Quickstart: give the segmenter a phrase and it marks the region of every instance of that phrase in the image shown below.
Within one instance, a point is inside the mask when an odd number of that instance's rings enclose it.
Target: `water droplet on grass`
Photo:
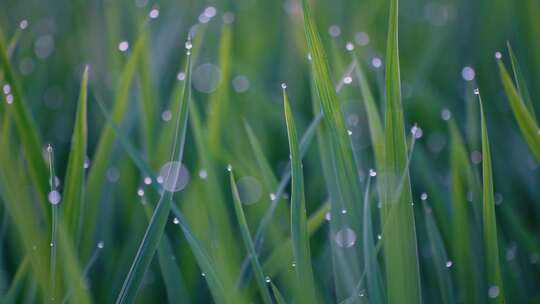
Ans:
[[[428,197],[427,193],[422,193],[420,197],[420,198],[422,201],[426,201],[428,198]]]
[[[105,242],[101,241],[97,243],[97,248],[102,249],[104,248],[104,243]]]
[[[335,241],[339,247],[347,248],[351,247],[355,244],[356,240],[356,235],[354,231],[352,229],[348,228],[343,228],[336,233],[335,237]]]
[[[452,267],[453,263],[453,262],[449,260],[449,262],[448,260],[445,264],[445,267],[449,268]]]
[[[128,50],[129,48],[129,43],[126,41],[121,41],[118,45],[118,47],[119,51],[124,52]]]
[[[53,205],[57,205],[61,200],[61,194],[56,190],[52,190],[54,191],[49,192],[48,197],[48,201]]]
[[[208,174],[206,170],[205,169],[201,169],[199,172],[199,177],[202,179],[206,179],[208,176]]]
[[[491,299],[498,297],[500,291],[498,287],[499,286],[494,285],[492,286],[490,286],[488,290],[488,294],[489,298],[493,298]]]
[[[178,218],[176,217],[174,217],[173,221],[173,225],[174,224],[176,225],[180,223]]]

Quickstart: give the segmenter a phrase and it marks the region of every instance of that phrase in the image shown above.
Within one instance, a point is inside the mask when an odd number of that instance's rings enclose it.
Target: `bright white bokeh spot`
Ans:
[[[331,219],[331,213],[329,212],[328,211],[325,215],[325,219],[328,221],[332,220]]]
[[[199,172],[199,177],[202,179],[206,179],[208,177],[208,173],[205,169],[201,169]]]
[[[84,159],[83,167],[84,169],[88,169],[90,165],[90,160],[88,156],[85,156],[85,161]]]
[[[493,298],[491,299],[498,297],[498,296],[500,292],[499,287],[495,285],[491,286],[490,286],[488,290],[488,294],[489,298]]]
[[[121,41],[118,45],[118,50],[121,50],[119,51],[124,52],[128,50],[129,48],[129,43],[126,41]]]
[[[205,63],[200,65],[196,67],[193,73],[193,79],[192,77],[194,87],[199,91],[206,93],[210,93],[216,90],[220,83],[221,73],[219,67],[213,64],[209,63]]]
[[[341,212],[343,214],[347,214],[347,210],[346,209],[342,209]]]
[[[244,176],[237,181],[236,184],[240,198],[241,202],[246,205],[253,204],[259,201],[261,197],[262,193],[262,188],[260,183],[255,177],[249,176]]]
[[[363,32],[357,32],[355,36],[355,41],[358,45],[363,46],[365,46],[369,44],[369,36],[367,33]]]
[[[369,176],[374,177],[378,174],[377,173],[375,170],[371,169],[369,169]]]
[[[57,205],[61,200],[61,194],[56,190],[52,190],[54,191],[49,192],[48,197],[48,201],[53,205]]]
[[[282,89],[286,89],[287,88],[287,84],[285,83],[281,83],[281,85]]]
[[[449,268],[452,267],[453,263],[451,260],[449,260],[445,263],[445,267]]]
[[[145,177],[143,182],[145,183],[143,184],[150,185],[152,181],[153,180],[149,177]]]
[[[143,197],[145,192],[144,191],[143,189],[139,189],[137,190],[137,194],[139,197]]]
[[[23,19],[19,24],[19,28],[23,30],[27,28],[28,26],[28,21],[25,19]]]
[[[371,62],[372,66],[376,68],[380,68],[382,65],[382,60],[378,57],[374,57]]]
[[[181,81],[185,80],[185,78],[186,76],[184,72],[179,72],[177,75],[177,80]]]
[[[354,44],[351,42],[347,42],[346,45],[346,50],[350,51],[354,50]]]
[[[267,275],[265,279],[266,283],[270,283],[271,281],[270,277],[268,276]]]
[[[11,86],[9,84],[5,84],[3,87],[3,90],[4,94],[9,94],[11,91]]]
[[[241,93],[242,93],[248,90],[250,85],[249,79],[246,76],[242,75],[237,75],[232,81],[233,87],[236,92]]]
[[[155,19],[159,17],[159,9],[155,8],[150,11],[149,16],[151,19]]]
[[[333,37],[337,37],[340,36],[341,32],[341,30],[339,26],[335,25],[331,25],[328,30],[329,34]]]
[[[356,242],[356,234],[352,229],[348,228],[344,228],[340,230],[335,234],[335,240],[336,244],[340,247],[347,248],[352,247]]]
[[[8,104],[12,104],[14,100],[13,95],[10,94],[6,96],[6,103]]]
[[[421,138],[423,134],[423,130],[419,127],[416,125],[414,125],[411,129],[411,134],[417,139]]]
[[[173,224],[177,225],[178,224],[180,223],[179,219],[176,217],[174,217],[173,220]]]
[[[502,54],[498,51],[496,52],[495,53],[495,58],[499,60],[502,58]]]
[[[475,95],[479,95],[480,93],[479,94],[479,89],[477,88],[475,88],[473,92]]]
[[[472,67],[468,66],[465,66],[462,70],[461,75],[462,73],[462,78],[467,81],[472,81],[475,77],[475,71]]]
[[[102,249],[104,248],[104,243],[105,242],[101,241],[97,243],[97,248]]]
[[[420,198],[422,201],[426,201],[428,198],[428,197],[427,193],[422,193],[420,197]]]
[[[171,192],[177,192],[182,190],[186,187],[189,182],[190,178],[189,172],[185,166],[179,162],[175,161],[167,162],[160,170],[159,176],[161,176],[163,180],[162,185],[165,190]]]
[[[211,6],[210,6],[205,9],[203,14],[207,17],[209,18],[213,18],[216,14],[217,12],[215,7]]]
[[[351,84],[352,82],[352,78],[351,76],[347,76],[343,78],[343,82],[346,84]]]

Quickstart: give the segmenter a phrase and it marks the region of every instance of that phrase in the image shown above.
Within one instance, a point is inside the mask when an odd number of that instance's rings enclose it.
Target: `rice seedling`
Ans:
[[[345,1],[311,0],[258,1],[120,1],[33,3],[24,0],[0,2],[0,303],[490,303],[536,303],[540,298],[539,188],[540,140],[536,99],[540,95],[537,18],[540,6],[532,0],[509,4],[502,1]]]

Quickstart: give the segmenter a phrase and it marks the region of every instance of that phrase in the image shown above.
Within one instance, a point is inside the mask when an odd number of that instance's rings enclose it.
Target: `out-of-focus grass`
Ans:
[[[280,1],[148,1],[36,2],[7,0],[0,5],[0,303],[168,302],[173,303],[421,303],[526,303],[540,298],[539,183],[540,137],[536,110],[540,87],[540,68],[537,17],[540,7],[535,1],[375,1],[284,0]],[[183,163],[176,192],[168,192],[166,163],[172,159]],[[283,102],[280,83],[287,83],[291,103]],[[475,90],[480,86],[484,102],[479,106]]]

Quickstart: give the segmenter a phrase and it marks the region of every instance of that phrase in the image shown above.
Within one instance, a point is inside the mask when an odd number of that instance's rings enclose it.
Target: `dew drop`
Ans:
[[[179,72],[177,75],[177,80],[181,81],[185,80],[185,78],[186,76],[184,72]]]
[[[428,198],[428,197],[427,193],[422,193],[420,197],[420,198],[422,201],[426,201]]]
[[[270,277],[268,276],[267,275],[265,279],[266,283],[270,283],[271,281]]]
[[[23,30],[27,28],[28,26],[28,21],[25,19],[23,19],[19,24],[19,28]]]
[[[347,248],[351,247],[355,244],[356,240],[356,235],[354,231],[349,228],[345,228],[338,231],[335,236],[335,241],[339,247]]]
[[[473,92],[474,92],[475,95],[479,95],[479,89],[477,88],[475,88]]]
[[[97,243],[97,248],[102,249],[104,248],[104,243],[105,242],[101,241]]]
[[[57,205],[61,200],[61,194],[56,190],[52,190],[54,191],[49,192],[48,197],[49,202],[53,205]]]
[[[83,167],[84,169],[88,169],[90,165],[90,160],[87,155],[86,157],[85,155],[85,161],[84,159]]]
[[[14,96],[10,94],[6,96],[6,103],[8,104],[12,104],[14,99],[13,97]]]
[[[341,212],[343,214],[347,214],[347,210],[346,209],[342,209]]]
[[[286,83],[281,83],[281,85],[282,89],[286,89],[287,87]]]
[[[144,196],[144,190],[142,189],[138,189],[137,191],[137,195],[140,197]]]
[[[466,81],[470,81],[474,80],[475,76],[475,71],[472,67],[468,66],[465,66],[462,70],[461,74],[463,79]]]
[[[233,165],[229,164],[227,166],[227,171],[231,172],[232,170],[232,166]]]
[[[343,82],[346,84],[351,84],[352,82],[352,77],[350,76],[346,76],[345,78],[344,76]]]
[[[493,298],[491,299],[498,297],[500,291],[498,287],[499,286],[494,285],[492,286],[490,286],[488,290],[488,294],[489,298]]]
[[[201,169],[199,172],[199,177],[202,179],[206,179],[208,176],[208,174],[206,170],[205,169]]]
[[[171,120],[172,118],[172,114],[169,110],[165,110],[164,112],[163,110],[161,117],[163,121],[167,122]]]
[[[502,54],[498,51],[496,52],[495,53],[495,57],[498,61],[499,60],[502,58]]]
[[[311,53],[309,53],[307,54],[307,58],[310,62],[312,59]]]
[[[354,50],[354,44],[351,42],[347,42],[346,45],[346,50],[350,51]]]
[[[174,217],[173,220],[173,224],[178,225],[180,223],[178,218],[176,217]]]
[[[296,263],[294,262],[293,261],[291,265],[293,268],[296,267]]]
[[[204,277],[206,277],[206,274],[203,272],[201,272],[201,275]]]
[[[441,117],[444,121],[448,121],[451,117],[451,111],[445,108],[441,111]]]
[[[369,169],[369,176],[374,177],[378,174],[377,173],[374,169]]]
[[[11,91],[11,86],[8,84],[4,84],[3,89],[4,94],[6,94],[6,95],[10,93]]]
[[[416,125],[414,125],[411,129],[411,134],[417,139],[421,138],[423,134],[423,130],[419,127]]]
[[[380,68],[382,65],[382,60],[378,57],[374,57],[371,62],[373,67],[378,68]]]
[[[449,262],[448,260],[445,264],[445,267],[449,268],[452,267],[453,263],[450,259]]]
[[[378,240],[381,240],[382,239],[382,235],[378,234],[377,237]]]
[[[353,134],[354,133],[350,130],[347,130],[347,133],[349,136]]]
[[[158,8],[154,8],[150,11],[149,16],[151,19],[155,19],[159,17],[160,12]]]
[[[121,41],[118,45],[118,49],[122,52],[124,52],[128,50],[129,48],[129,43],[126,41]]]
[[[144,184],[149,185],[151,184],[152,180],[151,178],[147,176],[147,177],[144,178]]]
[[[326,220],[329,221],[331,220],[331,213],[330,212],[326,212],[325,217]]]
[[[191,38],[187,38],[189,39],[185,42],[185,48],[188,50],[192,49],[192,45],[193,47],[191,40]]]
[[[269,194],[271,201],[277,200],[275,199],[277,198],[275,193],[270,193],[270,196]]]

